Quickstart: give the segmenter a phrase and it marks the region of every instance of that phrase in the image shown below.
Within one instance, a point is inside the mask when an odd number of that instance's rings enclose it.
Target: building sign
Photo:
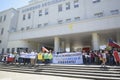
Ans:
[[[61,2],[66,1],[64,0],[47,0],[49,1],[41,2],[40,3],[40,4],[32,6],[28,8],[22,10],[22,12],[25,12],[33,10],[38,9],[42,7],[44,7],[55,4]]]
[[[82,53],[78,52],[80,53],[66,53],[54,54],[53,57],[53,63],[56,64],[83,64],[83,62]]]

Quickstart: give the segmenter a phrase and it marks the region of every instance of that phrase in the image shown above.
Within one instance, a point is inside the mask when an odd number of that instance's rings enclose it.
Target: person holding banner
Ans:
[[[31,51],[30,55],[31,54],[32,55],[31,58],[31,66],[34,66],[35,65],[35,61],[37,53],[38,52]]]
[[[23,59],[24,66],[27,62],[27,60],[26,55]],[[29,52],[24,52],[25,55],[29,54],[27,53]]]

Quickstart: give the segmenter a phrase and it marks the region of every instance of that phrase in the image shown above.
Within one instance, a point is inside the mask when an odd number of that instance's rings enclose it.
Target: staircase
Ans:
[[[58,65],[54,64],[48,65],[40,65],[35,67],[23,66],[7,65],[1,65],[0,63],[0,70],[3,71],[17,72],[22,73],[36,74],[41,75],[45,75],[60,76],[65,77],[78,78],[91,79],[106,80],[120,80],[120,66],[106,66],[108,67],[104,69],[99,67],[101,66],[99,65]]]

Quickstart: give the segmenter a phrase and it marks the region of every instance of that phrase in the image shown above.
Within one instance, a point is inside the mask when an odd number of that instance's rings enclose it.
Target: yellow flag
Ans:
[[[71,31],[73,28],[73,24],[71,22],[68,26]]]

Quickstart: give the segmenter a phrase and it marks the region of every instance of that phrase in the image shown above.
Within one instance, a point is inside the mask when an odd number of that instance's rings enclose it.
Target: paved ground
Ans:
[[[0,71],[0,80],[86,80],[88,79],[76,78],[70,78],[66,77],[52,76],[42,75],[30,74],[18,73],[10,72]],[[89,80],[90,80],[90,79],[89,78]]]

